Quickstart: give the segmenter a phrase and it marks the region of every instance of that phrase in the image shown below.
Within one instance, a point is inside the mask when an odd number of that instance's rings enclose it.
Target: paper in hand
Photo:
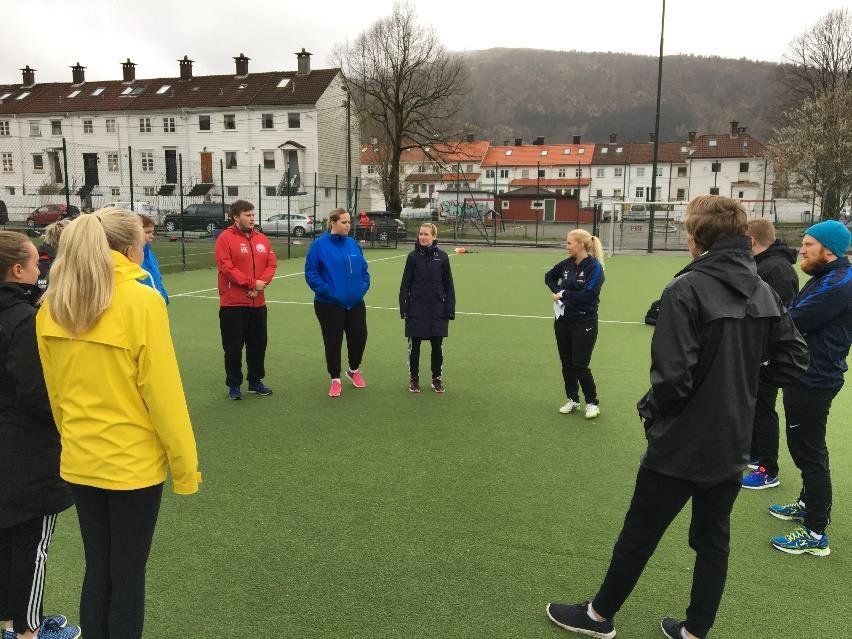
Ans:
[[[560,300],[556,300],[554,303],[554,314],[556,319],[564,315],[565,309],[563,302]]]

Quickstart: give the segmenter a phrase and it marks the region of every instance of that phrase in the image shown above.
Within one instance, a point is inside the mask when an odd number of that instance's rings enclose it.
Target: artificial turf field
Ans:
[[[565,399],[552,329],[552,302],[543,281],[544,271],[564,256],[564,251],[487,251],[451,257],[459,311],[445,343],[445,394],[407,392],[406,342],[396,303],[405,251],[367,250],[373,284],[367,296],[369,337],[362,370],[369,387],[358,391],[345,381],[342,398],[329,399],[321,338],[299,259],[281,260],[277,279],[267,290],[270,340],[265,381],[276,393],[271,397],[244,396],[243,402],[227,402],[218,325],[215,269],[166,275],[172,330],[198,445],[204,482],[195,496],[165,495],[149,564],[145,637],[402,638],[520,638],[569,636],[545,619],[547,601],[575,602],[592,598],[601,581],[628,504],[645,439],[634,405],[647,389],[651,328],[640,323],[650,302],[688,259],[684,256],[618,256],[608,261],[600,311],[602,323],[592,363],[603,412],[594,422],[556,412]],[[780,488],[742,492],[734,509],[728,583],[712,637],[807,638],[849,636],[852,618],[849,578],[852,573],[852,508],[850,504],[852,393],[848,384],[834,401],[828,429],[835,498],[830,557],[788,556],[769,547],[768,538],[794,528],[766,513],[769,503],[793,501],[801,485],[782,438]],[[615,620],[619,638],[659,637],[662,615],[682,617],[688,601],[694,555],[687,545],[688,506],[666,534],[633,594]],[[80,537],[73,508],[59,518],[48,573],[46,612],[62,611],[75,621],[83,567]],[[421,352],[421,378],[428,382],[428,343]]]

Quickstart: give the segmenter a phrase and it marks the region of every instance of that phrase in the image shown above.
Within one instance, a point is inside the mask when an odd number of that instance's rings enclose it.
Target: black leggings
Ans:
[[[361,363],[367,340],[366,306],[363,301],[349,310],[337,305],[314,301],[315,313],[321,327],[328,373],[333,380],[341,377],[341,351],[344,333],[346,337],[349,370],[357,370]]]
[[[581,321],[568,321],[562,318],[555,320],[554,327],[558,350],[561,362],[565,391],[567,398],[579,402],[579,387],[581,387],[587,404],[597,404],[598,400],[595,382],[589,366],[598,333],[598,323],[597,319]]]
[[[443,356],[442,345],[443,337],[438,336],[426,338],[431,344],[431,370],[433,379],[441,376],[443,361]],[[409,372],[411,377],[419,377],[419,363],[421,342],[425,338],[409,337]]]
[[[108,490],[72,484],[84,548],[86,565],[80,603],[80,624],[87,639],[141,639],[143,630],[145,595],[145,572],[162,496],[163,484],[130,491]]]

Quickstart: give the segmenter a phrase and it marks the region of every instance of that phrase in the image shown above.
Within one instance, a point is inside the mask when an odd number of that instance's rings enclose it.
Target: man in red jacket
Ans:
[[[265,375],[264,362],[267,343],[267,311],[264,290],[273,279],[277,266],[277,260],[267,237],[254,229],[255,213],[253,205],[246,200],[236,200],[229,209],[234,223],[221,233],[215,243],[215,260],[218,270],[218,287],[220,299],[220,327],[226,370],[226,384],[229,388],[229,400],[240,400],[243,377],[241,368],[243,345],[246,351],[248,392],[263,395],[271,395],[273,391],[263,384],[262,379]]]

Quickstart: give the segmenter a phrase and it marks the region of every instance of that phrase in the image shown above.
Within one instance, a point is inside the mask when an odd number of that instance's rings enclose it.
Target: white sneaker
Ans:
[[[582,405],[579,403],[569,399],[566,404],[559,408],[559,412],[563,414],[568,414],[572,412],[576,409]]]
[[[600,409],[598,405],[594,404],[586,404],[585,417],[587,419],[593,419],[600,415]]]

